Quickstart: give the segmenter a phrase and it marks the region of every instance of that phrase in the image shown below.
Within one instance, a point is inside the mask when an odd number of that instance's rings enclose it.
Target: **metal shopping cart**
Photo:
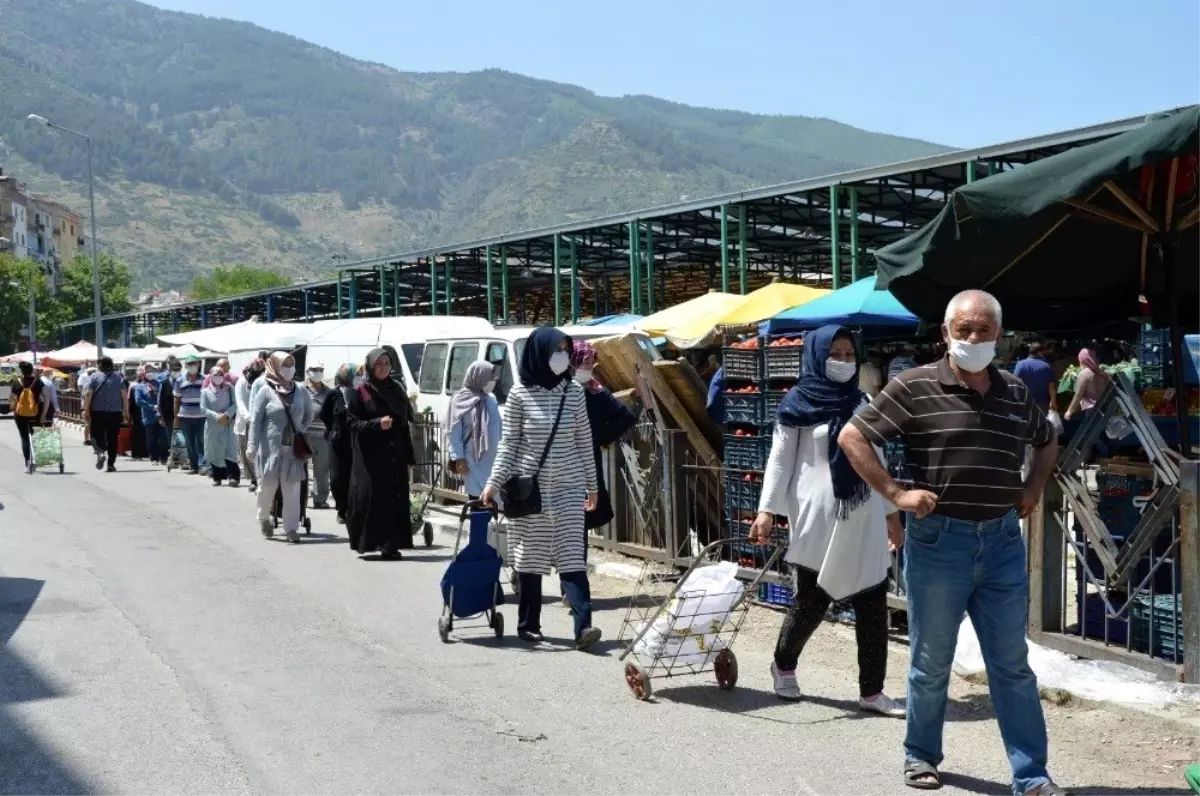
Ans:
[[[185,438],[182,430],[178,429],[174,429],[171,433],[168,456],[167,467],[168,472],[174,469],[181,469],[186,470],[190,469],[190,462],[188,456]]]
[[[728,538],[712,542],[700,550],[683,573],[659,562],[644,561],[619,638],[626,646],[617,659],[624,663],[624,680],[636,698],[647,701],[652,695],[651,679],[714,673],[720,689],[734,689],[738,678],[738,664],[732,646],[765,573],[774,569],[785,547],[749,545],[745,538]],[[749,546],[757,549],[754,563],[763,565],[754,569],[744,568]]]
[[[65,470],[65,463],[62,450],[62,439],[60,429],[52,425],[33,428],[32,439],[32,459],[29,466],[30,475],[38,468],[52,468],[56,466],[61,475]]]
[[[409,504],[411,527],[415,536],[417,529],[421,530],[425,546],[429,548],[433,546],[434,538],[434,530],[431,522],[427,517],[427,511],[433,496],[436,484],[440,483],[442,468],[440,461],[414,465],[414,469],[420,472],[427,468],[432,474],[426,489],[422,489],[423,494],[418,497],[410,495]]]

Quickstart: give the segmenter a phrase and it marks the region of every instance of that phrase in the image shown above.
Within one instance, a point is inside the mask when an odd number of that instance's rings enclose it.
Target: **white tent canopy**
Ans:
[[[157,335],[157,339],[162,343],[169,346],[179,346],[187,344],[194,346],[198,349],[227,353],[244,340],[253,335],[259,328],[295,324],[261,324],[254,317],[249,320],[230,325],[175,334]]]

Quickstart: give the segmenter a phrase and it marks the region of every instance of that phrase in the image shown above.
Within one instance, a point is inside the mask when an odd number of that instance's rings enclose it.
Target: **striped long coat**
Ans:
[[[543,510],[541,514],[509,520],[507,533],[508,561],[518,572],[547,575],[554,569],[561,572],[586,571],[586,542],[584,526],[584,503],[588,492],[597,490],[597,477],[592,450],[592,442],[583,389],[573,381],[564,381],[551,390],[517,385],[509,393],[504,412],[502,436],[488,485],[498,492],[506,480],[515,475],[538,474]],[[550,434],[564,389],[567,393],[560,424],[543,467],[538,471],[538,463]]]

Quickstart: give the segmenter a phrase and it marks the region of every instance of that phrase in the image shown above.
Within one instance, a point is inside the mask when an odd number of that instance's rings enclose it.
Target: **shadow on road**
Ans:
[[[1073,796],[1192,796],[1193,792],[1190,788],[1134,787],[1090,786],[1077,786],[1070,783],[1059,783],[1064,787],[1068,787]],[[1012,792],[1009,783],[995,782],[953,772],[941,771],[941,779],[944,786],[958,788],[967,792],[984,796],[1006,796]]]
[[[10,646],[10,641],[40,595],[44,581],[24,578],[0,577],[0,748],[4,749],[0,769],[0,793],[43,794],[86,794],[88,790],[51,751],[39,744],[13,716],[9,705],[61,696],[14,653]]]

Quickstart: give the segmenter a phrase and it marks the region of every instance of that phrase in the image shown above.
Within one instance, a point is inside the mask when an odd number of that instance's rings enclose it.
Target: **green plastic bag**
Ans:
[[[34,461],[38,468],[58,464],[61,460],[62,453],[61,448],[61,437],[57,429],[45,428],[36,428],[34,432],[32,441]]]

